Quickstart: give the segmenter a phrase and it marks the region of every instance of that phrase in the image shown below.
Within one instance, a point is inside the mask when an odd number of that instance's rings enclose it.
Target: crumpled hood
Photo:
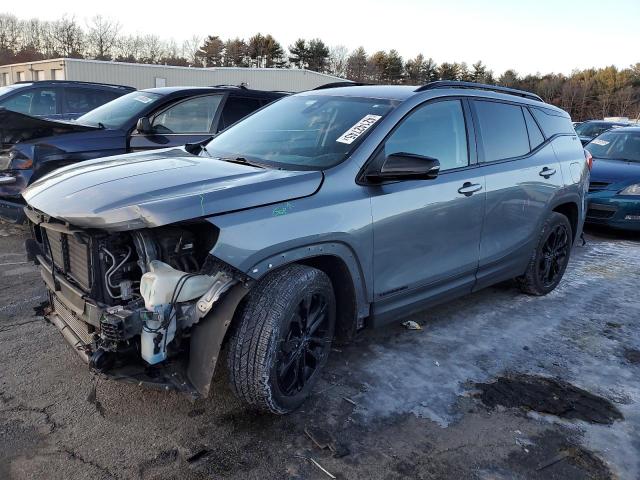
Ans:
[[[99,130],[99,127],[97,127],[70,122],[36,117],[13,111],[0,107],[0,143],[4,149],[18,142],[65,133],[95,130]]]
[[[324,174],[318,171],[290,171],[267,169],[227,162],[217,159],[190,155],[180,147],[104,158],[67,166],[41,178],[24,191],[23,195],[29,206],[50,216],[80,227],[118,231],[160,226],[180,221],[295,199],[313,194],[320,186]]]

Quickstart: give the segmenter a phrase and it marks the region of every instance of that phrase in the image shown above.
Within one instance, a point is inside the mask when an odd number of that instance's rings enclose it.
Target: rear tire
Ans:
[[[334,332],[336,312],[335,297],[330,279],[324,272],[307,266],[293,264],[271,273],[259,282],[248,295],[240,311],[229,343],[228,360],[230,382],[237,396],[249,405],[277,414],[289,413],[299,407],[310,394],[328,357]]]
[[[556,288],[563,276],[569,261],[573,241],[571,226],[566,216],[553,211],[544,224],[536,247],[532,255],[524,275],[517,278],[520,289],[525,293],[538,296],[546,295]]]

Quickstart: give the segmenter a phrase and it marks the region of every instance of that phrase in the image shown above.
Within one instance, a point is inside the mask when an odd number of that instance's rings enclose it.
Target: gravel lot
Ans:
[[[213,397],[193,403],[173,392],[159,392],[128,384],[94,380],[55,328],[38,316],[37,308],[46,297],[36,268],[26,262],[22,247],[23,229],[0,223],[0,479],[198,478],[329,479],[319,466],[339,479],[445,478],[504,479],[640,478],[640,296],[640,238],[591,231],[585,247],[577,247],[561,287],[545,298],[521,296],[511,283],[500,285],[413,317],[424,329],[414,332],[396,325],[362,334],[353,344],[336,346],[322,380],[304,410],[282,418],[246,411],[226,386],[226,371],[218,369]]]

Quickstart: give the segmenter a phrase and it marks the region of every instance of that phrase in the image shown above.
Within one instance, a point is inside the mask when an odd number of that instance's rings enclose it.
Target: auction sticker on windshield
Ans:
[[[336,141],[340,143],[349,144],[353,143],[356,139],[364,133],[382,117],[379,115],[368,114],[360,120],[348,130],[339,137]]]
[[[591,143],[602,146],[605,146],[609,144],[610,142],[603,140],[599,139],[595,139],[594,141],[593,139]]]

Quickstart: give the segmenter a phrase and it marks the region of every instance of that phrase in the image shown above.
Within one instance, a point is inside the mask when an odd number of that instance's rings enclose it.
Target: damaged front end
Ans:
[[[237,306],[248,291],[248,279],[241,273],[208,254],[217,239],[217,228],[205,221],[123,232],[107,232],[96,229],[81,229],[51,218],[31,208],[26,208],[34,239],[27,240],[27,250],[31,259],[40,264],[42,277],[48,288],[52,311],[47,317],[62,333],[64,337],[93,371],[110,378],[170,389],[176,389],[193,397],[208,395],[213,374],[224,338]]]

